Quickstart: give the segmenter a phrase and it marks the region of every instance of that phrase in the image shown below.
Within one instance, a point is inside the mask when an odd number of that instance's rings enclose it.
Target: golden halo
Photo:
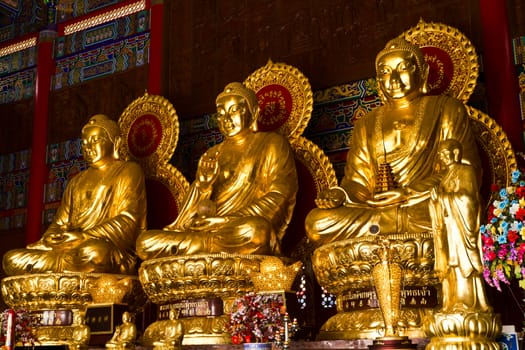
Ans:
[[[146,92],[144,95],[136,99],[128,105],[121,115],[118,122],[123,136],[121,152],[124,159],[131,159],[143,165],[143,169],[153,169],[161,164],[165,164],[169,162],[172,156],[178,141],[179,131],[179,124],[177,115],[174,106],[164,97],[157,95],[150,95]]]
[[[419,46],[422,50],[426,61],[430,67],[429,80],[433,77],[433,81],[429,81],[429,94],[439,94],[443,93],[456,98],[466,103],[474,90],[478,78],[479,70],[478,57],[474,47],[470,41],[465,35],[455,28],[440,23],[426,22],[421,19],[416,26],[409,29],[400,35],[410,42]]]
[[[247,87],[252,89],[256,92],[261,110],[258,124],[260,131],[275,130],[291,139],[296,138],[302,134],[310,119],[313,107],[313,95],[309,81],[297,68],[283,63],[273,63],[270,59],[267,64],[253,72],[244,82]]]

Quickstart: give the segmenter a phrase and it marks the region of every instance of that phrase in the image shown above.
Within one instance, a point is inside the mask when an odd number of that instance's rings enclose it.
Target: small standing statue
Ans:
[[[436,252],[435,263],[436,269],[443,281],[443,312],[482,311],[487,311],[491,309],[486,299],[482,276],[483,269],[481,247],[481,237],[479,231],[482,208],[479,194],[478,175],[471,165],[461,163],[462,155],[462,144],[454,139],[448,139],[439,144],[438,153],[445,172],[440,184],[431,190],[431,209],[435,214],[434,244]]]
[[[122,324],[117,327],[112,338],[105,344],[106,348],[111,349],[120,350],[129,349],[133,350],[135,347],[135,343],[137,336],[137,329],[134,320],[132,316],[129,312],[124,312],[122,316]]]
[[[480,228],[481,208],[478,181],[479,175],[473,166],[462,162],[462,144],[454,139],[447,139],[439,144],[438,151],[440,161],[444,168],[444,173],[440,182],[431,190],[429,208],[433,215],[435,255],[435,267],[442,280],[443,306],[426,324],[431,340],[425,349],[436,350],[456,349],[460,350],[475,349],[498,350],[500,345],[494,340],[501,330],[501,325],[498,315],[493,314],[486,298],[482,277],[482,260]]]

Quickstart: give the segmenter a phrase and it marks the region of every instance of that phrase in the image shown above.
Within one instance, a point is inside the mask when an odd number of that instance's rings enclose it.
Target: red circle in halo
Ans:
[[[258,121],[258,126],[261,131],[272,131],[276,130],[284,124],[290,117],[292,109],[292,97],[288,89],[282,85],[274,84],[270,84],[257,91],[257,95],[259,106],[261,110],[261,114]]]
[[[453,77],[454,72],[454,68],[452,60],[449,54],[445,51],[437,47],[429,46],[421,47],[425,61],[429,66],[429,75],[427,80],[429,92],[427,93],[430,95],[438,95],[444,93],[449,87]]]
[[[140,158],[150,156],[157,150],[162,138],[162,126],[160,120],[155,116],[148,113],[137,118],[131,125],[128,135],[128,146],[130,151],[135,157]]]

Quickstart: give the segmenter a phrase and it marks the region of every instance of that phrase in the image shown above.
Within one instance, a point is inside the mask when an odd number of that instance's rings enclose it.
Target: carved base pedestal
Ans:
[[[236,297],[253,290],[253,285],[249,276],[250,272],[259,272],[260,262],[266,257],[255,255],[221,254],[204,254],[202,255],[178,256],[146,260],[142,263],[139,272],[139,278],[145,293],[152,302],[159,305],[160,313],[166,313],[165,308],[177,308],[182,302],[191,305],[199,303],[205,303],[218,298],[222,301],[222,308],[219,313],[214,313],[211,306],[206,310],[201,310],[193,316],[192,306],[181,310],[180,319],[184,325],[183,345],[231,344],[231,336],[225,332],[232,304]],[[157,341],[165,340],[167,330],[172,326],[164,315],[146,329],[143,339],[143,345],[150,345]]]
[[[453,313],[446,313],[436,312],[428,321],[427,325],[428,329],[427,331],[431,336],[430,342],[426,345],[426,350],[446,350],[450,349],[459,350],[500,350],[500,345],[494,340],[501,332],[501,323],[498,315],[493,313],[479,313],[475,312]]]
[[[37,345],[52,346],[64,345],[73,348],[83,348],[89,346],[89,328],[85,323],[85,317],[86,308],[94,303],[125,303],[131,307],[144,304],[145,296],[138,280],[137,276],[119,275],[96,273],[48,273],[14,276],[3,278],[1,286],[3,299],[7,305],[14,309],[24,309],[30,311],[38,323],[35,336]]]
[[[383,319],[371,274],[373,267],[381,261],[377,253],[380,246],[378,241],[379,235],[368,236],[340,241],[324,245],[315,250],[312,257],[312,265],[319,284],[337,296],[337,314],[329,319],[322,327],[317,340],[358,339],[374,339],[382,336],[381,330],[385,328]],[[414,338],[424,338],[423,322],[433,311],[439,301],[440,285],[434,271],[433,238],[430,232],[423,233],[389,234],[381,235],[381,239],[388,239],[391,250],[395,250],[398,256],[396,261],[403,269],[402,287],[400,296],[401,310],[397,327],[402,335]]]
[[[317,340],[342,340],[365,339],[374,339],[382,336],[381,330],[384,328],[384,323],[380,309],[370,309],[361,311],[347,312],[339,312],[324,323],[317,336]],[[406,309],[401,311],[398,327],[402,330],[402,334],[411,338],[426,338],[423,328],[423,320],[432,314],[432,309]]]

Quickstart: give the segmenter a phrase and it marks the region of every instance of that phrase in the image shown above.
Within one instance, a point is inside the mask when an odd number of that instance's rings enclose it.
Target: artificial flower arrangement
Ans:
[[[37,323],[31,313],[23,309],[15,310],[15,342],[18,344],[29,345],[33,345],[35,341],[33,331]],[[5,309],[0,315],[1,324],[0,337],[0,344],[4,345],[6,341],[7,332],[8,324],[8,314],[10,311],[10,309]]]
[[[525,177],[523,172],[519,170],[514,170],[511,175],[511,182],[510,186],[503,188],[492,187],[495,199],[489,207],[487,224],[480,227],[483,250],[483,259],[484,267],[483,276],[487,283],[501,291],[500,283],[509,284],[512,279],[518,279],[520,287],[525,289],[525,265],[524,261],[525,249]]]
[[[282,321],[284,300],[283,295],[279,293],[247,293],[242,297],[235,300],[230,318],[228,326],[228,330],[231,335],[233,344],[261,342],[272,342],[278,339],[279,333],[282,329],[283,325]]]

